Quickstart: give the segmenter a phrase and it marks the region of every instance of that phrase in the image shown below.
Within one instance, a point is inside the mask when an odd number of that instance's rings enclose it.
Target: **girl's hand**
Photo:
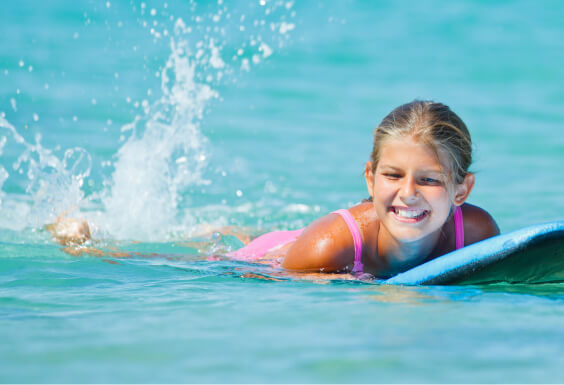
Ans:
[[[63,245],[74,245],[81,244],[90,239],[91,239],[90,229],[86,220],[59,216],[54,223],[50,224],[45,227],[55,238],[58,241]]]

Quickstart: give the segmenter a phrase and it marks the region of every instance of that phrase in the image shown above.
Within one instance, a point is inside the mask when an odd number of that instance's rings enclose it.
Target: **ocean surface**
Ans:
[[[275,229],[296,230],[330,211],[351,206],[367,196],[362,173],[370,152],[372,130],[392,108],[415,99],[432,99],[450,105],[467,123],[474,140],[476,184],[469,201],[490,211],[504,233],[535,223],[564,219],[564,3],[517,1],[245,1],[3,1],[0,33],[0,382],[157,382],[334,383],[459,382],[564,383],[564,284],[393,287],[336,276],[299,277],[268,266],[222,259],[210,262],[205,256],[224,254],[242,245],[232,232],[253,236]],[[90,221],[96,254],[69,255],[44,228],[61,214]]]

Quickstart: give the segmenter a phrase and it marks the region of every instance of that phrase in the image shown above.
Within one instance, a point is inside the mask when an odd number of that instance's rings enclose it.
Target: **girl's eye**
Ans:
[[[432,185],[440,185],[441,183],[441,181],[437,179],[431,178],[425,177],[427,178],[422,178],[422,180],[423,184]]]
[[[383,173],[384,176],[389,179],[397,179],[401,178],[401,175],[396,173]]]

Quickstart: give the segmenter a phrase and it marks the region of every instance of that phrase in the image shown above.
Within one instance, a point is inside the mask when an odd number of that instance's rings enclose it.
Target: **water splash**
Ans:
[[[145,105],[144,115],[121,129],[125,132],[131,132],[130,136],[118,151],[111,180],[107,181],[103,196],[104,214],[96,219],[114,238],[131,238],[148,240],[165,239],[177,232],[189,235],[197,231],[198,216],[179,209],[189,187],[211,184],[211,180],[206,177],[206,169],[211,153],[209,142],[200,130],[200,124],[211,101],[220,97],[215,87],[235,72],[233,64],[240,65],[245,71],[250,68],[249,60],[243,56],[249,56],[255,65],[273,54],[273,50],[261,33],[250,33],[247,41],[240,42],[235,55],[231,56],[231,65],[224,60],[223,50],[228,40],[227,21],[221,28],[206,26],[202,17],[193,14],[190,24],[177,17],[171,34],[166,28],[161,31],[151,28],[150,33],[157,40],[170,36],[170,54],[160,74],[162,96],[152,105]],[[278,1],[253,11],[264,13],[247,22],[262,32],[269,31],[281,48],[290,28],[283,27],[289,23],[279,22],[266,24],[262,18],[279,9],[289,10],[292,5]],[[214,25],[223,19],[236,19],[220,1],[219,7],[205,17]],[[243,32],[245,15],[239,15],[236,29]],[[201,37],[195,35],[199,30]]]
[[[34,144],[28,143],[6,119],[0,117],[0,127],[8,130],[16,143],[24,146],[24,150],[18,157],[13,166],[14,171],[23,174],[27,177],[26,197],[23,199],[12,196],[10,200],[1,199],[7,195],[3,191],[0,197],[0,206],[2,210],[2,227],[20,229],[26,227],[39,227],[51,222],[62,213],[69,215],[74,211],[78,211],[83,201],[84,195],[82,188],[84,180],[90,173],[92,161],[88,152],[80,147],[66,150],[61,161],[51,150],[44,148],[41,144],[41,134],[36,134]],[[9,175],[5,168],[0,167],[0,189]],[[0,155],[8,137],[4,135],[1,140]]]
[[[198,210],[183,210],[190,198],[187,192],[195,186],[204,186],[212,183],[207,167],[212,153],[212,146],[200,129],[200,124],[212,101],[219,98],[218,86],[241,70],[248,70],[273,54],[273,47],[283,47],[293,26],[286,17],[293,3],[277,1],[250,2],[247,10],[229,11],[221,0],[215,5],[204,5],[215,10],[202,16],[196,13],[196,2],[190,2],[192,14],[188,22],[168,14],[173,25],[169,30],[166,23],[139,19],[158,45],[167,40],[170,50],[167,60],[158,72],[161,94],[155,102],[142,101],[143,112],[122,128],[122,143],[112,161],[104,160],[103,165],[113,164],[113,172],[93,194],[85,197],[84,181],[90,174],[92,163],[90,155],[85,149],[77,148],[67,150],[60,160],[53,151],[41,146],[41,134],[36,134],[34,144],[27,143],[3,117],[0,123],[0,127],[7,128],[17,143],[25,148],[12,167],[27,178],[26,196],[16,199],[12,193],[9,200],[1,189],[10,175],[4,167],[0,166],[0,205],[3,219],[0,226],[15,228],[10,219],[19,215],[23,218],[16,227],[41,227],[61,214],[86,217],[94,227],[94,234],[117,239],[158,240],[170,238],[171,234],[197,232]],[[6,142],[6,137],[0,137],[0,155]],[[150,15],[153,19],[159,14],[151,9]],[[148,16],[141,6],[141,17]],[[34,115],[34,121],[38,121],[38,115]],[[13,110],[17,112],[14,101]]]
[[[170,230],[171,225],[191,220],[189,216],[181,219],[177,209],[186,186],[208,184],[203,172],[208,157],[207,140],[199,130],[199,123],[203,117],[204,108],[210,100],[218,97],[218,93],[207,84],[195,82],[197,65],[208,65],[219,70],[225,66],[212,39],[209,43],[207,56],[201,53],[197,62],[187,40],[180,39],[185,28],[182,19],[178,19],[175,28],[175,36],[170,40],[171,53],[161,73],[161,84],[162,98],[147,108],[143,117],[139,117],[132,123],[123,127],[122,131],[132,131],[131,135],[118,151],[115,169],[103,199],[106,219],[104,225],[113,236],[123,238],[162,239]]]

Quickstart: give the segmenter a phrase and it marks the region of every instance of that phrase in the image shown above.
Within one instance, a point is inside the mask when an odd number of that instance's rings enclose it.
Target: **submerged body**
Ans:
[[[342,214],[334,212],[317,220],[306,228],[293,231],[276,231],[259,236],[243,248],[228,254],[231,258],[245,260],[261,260],[282,259],[282,266],[287,269],[296,271],[336,273],[340,272],[367,273],[379,278],[386,278],[445,254],[499,233],[497,226],[489,214],[475,205],[464,203],[459,210],[461,219],[457,220],[455,214],[443,225],[437,246],[429,255],[402,260],[389,258],[377,254],[378,247],[376,234],[380,225],[374,216],[370,201],[352,207],[347,210],[357,229],[353,230]],[[355,240],[354,231],[360,236],[360,244]],[[463,228],[457,232],[457,224]]]

